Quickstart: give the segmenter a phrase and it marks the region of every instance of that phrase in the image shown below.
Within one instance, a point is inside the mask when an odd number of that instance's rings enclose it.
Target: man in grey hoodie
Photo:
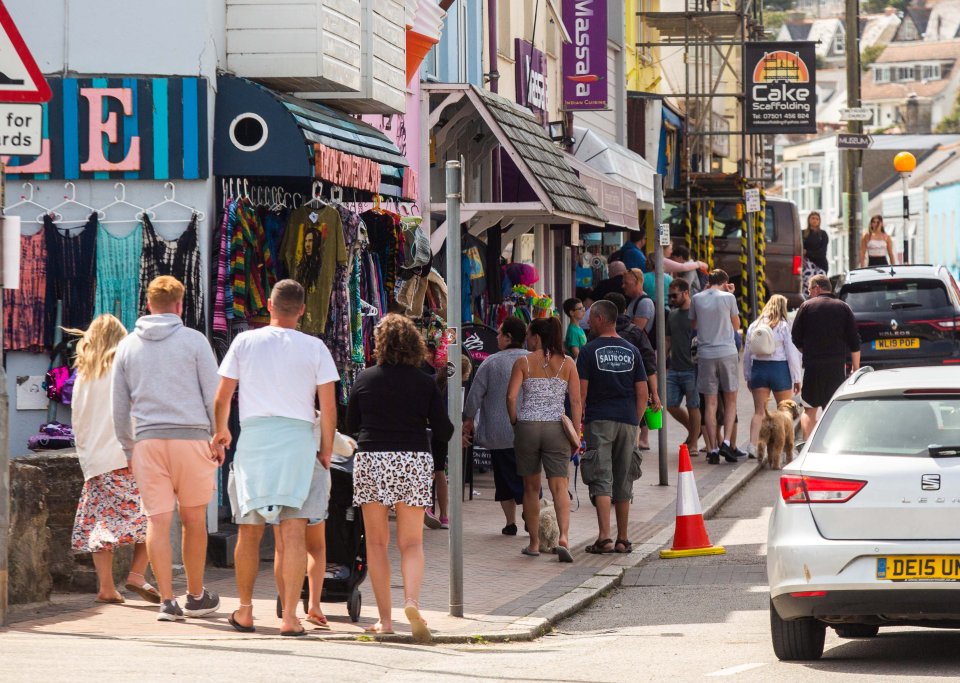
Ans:
[[[184,620],[184,616],[201,617],[217,611],[220,597],[204,588],[203,582],[207,542],[206,509],[215,489],[215,475],[224,455],[209,444],[214,424],[214,398],[219,381],[215,356],[202,333],[185,327],[181,321],[184,285],[171,276],[159,276],[149,284],[146,303],[151,314],[138,319],[136,328],[117,348],[113,373],[113,410],[117,437],[129,460],[141,493],[143,508],[148,518],[147,550],[162,600],[158,621]],[[183,530],[182,552],[187,581],[187,595],[183,611],[178,604],[172,586],[172,554],[170,535],[173,513],[178,506]]]

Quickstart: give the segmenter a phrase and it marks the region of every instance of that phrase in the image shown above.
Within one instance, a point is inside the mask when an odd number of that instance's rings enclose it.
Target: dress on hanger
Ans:
[[[19,289],[3,289],[4,321],[4,349],[10,351],[40,351],[44,345],[44,314],[46,291],[47,254],[45,236],[45,230],[41,229],[33,235],[22,235],[20,239],[20,274]]]
[[[102,224],[97,227],[97,276],[94,317],[106,312],[116,316],[119,304],[119,318],[128,332],[133,332],[140,308],[140,267],[143,244],[142,224],[137,224],[136,228],[124,237],[113,236]]]
[[[44,216],[44,227],[47,255],[46,297],[45,308],[45,346],[53,347],[56,324],[57,300],[62,302],[62,327],[85,330],[93,318],[96,276],[96,255],[98,219],[94,212],[84,225],[66,229],[58,227],[48,214]]]
[[[281,256],[291,277],[303,285],[306,291],[306,311],[300,322],[300,330],[305,333],[319,336],[324,334],[331,305],[331,298],[338,265],[345,265],[347,259],[343,228],[340,212],[334,206],[312,207],[305,204],[291,213],[281,247]]]
[[[140,288],[140,306],[141,314],[146,314],[146,295],[149,282],[162,275],[169,275],[178,279],[186,287],[183,308],[183,323],[188,327],[203,331],[205,326],[201,272],[201,264],[196,212],[183,232],[176,240],[165,240],[160,237],[148,217],[144,217],[143,226],[143,246],[141,259]]]

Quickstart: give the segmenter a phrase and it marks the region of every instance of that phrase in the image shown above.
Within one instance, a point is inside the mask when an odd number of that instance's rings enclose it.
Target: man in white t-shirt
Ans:
[[[227,448],[231,441],[228,422],[232,397],[239,384],[239,412],[241,432],[230,474],[229,494],[239,533],[234,559],[241,607],[227,620],[239,632],[253,632],[252,596],[259,565],[259,548],[265,522],[278,523],[276,578],[283,609],[281,636],[297,636],[305,633],[296,616],[306,564],[307,551],[311,549],[310,588],[320,594],[325,567],[324,528],[330,484],[329,470],[336,427],[335,383],[340,379],[331,355],[321,340],[295,330],[304,310],[305,293],[301,284],[288,279],[275,284],[268,305],[271,317],[270,326],[237,335],[220,366],[221,381],[215,400],[216,433],[213,439],[214,448]],[[321,428],[319,446],[314,435],[315,397],[319,397]],[[307,615],[312,623],[326,623],[322,613]]]

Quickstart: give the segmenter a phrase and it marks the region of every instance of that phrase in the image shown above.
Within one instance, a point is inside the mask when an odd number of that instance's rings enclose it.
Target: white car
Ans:
[[[905,625],[960,628],[960,367],[926,367],[876,371],[863,367],[840,387],[798,457],[781,471],[780,491],[769,523],[767,564],[772,640],[777,658],[784,660],[812,660],[822,656],[826,626],[833,627],[841,637],[873,637],[881,626]]]

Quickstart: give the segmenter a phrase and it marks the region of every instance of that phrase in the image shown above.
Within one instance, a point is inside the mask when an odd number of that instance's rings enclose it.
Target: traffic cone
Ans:
[[[660,558],[672,558],[708,555],[725,554],[725,548],[712,545],[706,531],[694,475],[687,445],[680,446],[679,460],[678,489],[676,509],[676,523],[674,541],[671,550],[660,550]]]

